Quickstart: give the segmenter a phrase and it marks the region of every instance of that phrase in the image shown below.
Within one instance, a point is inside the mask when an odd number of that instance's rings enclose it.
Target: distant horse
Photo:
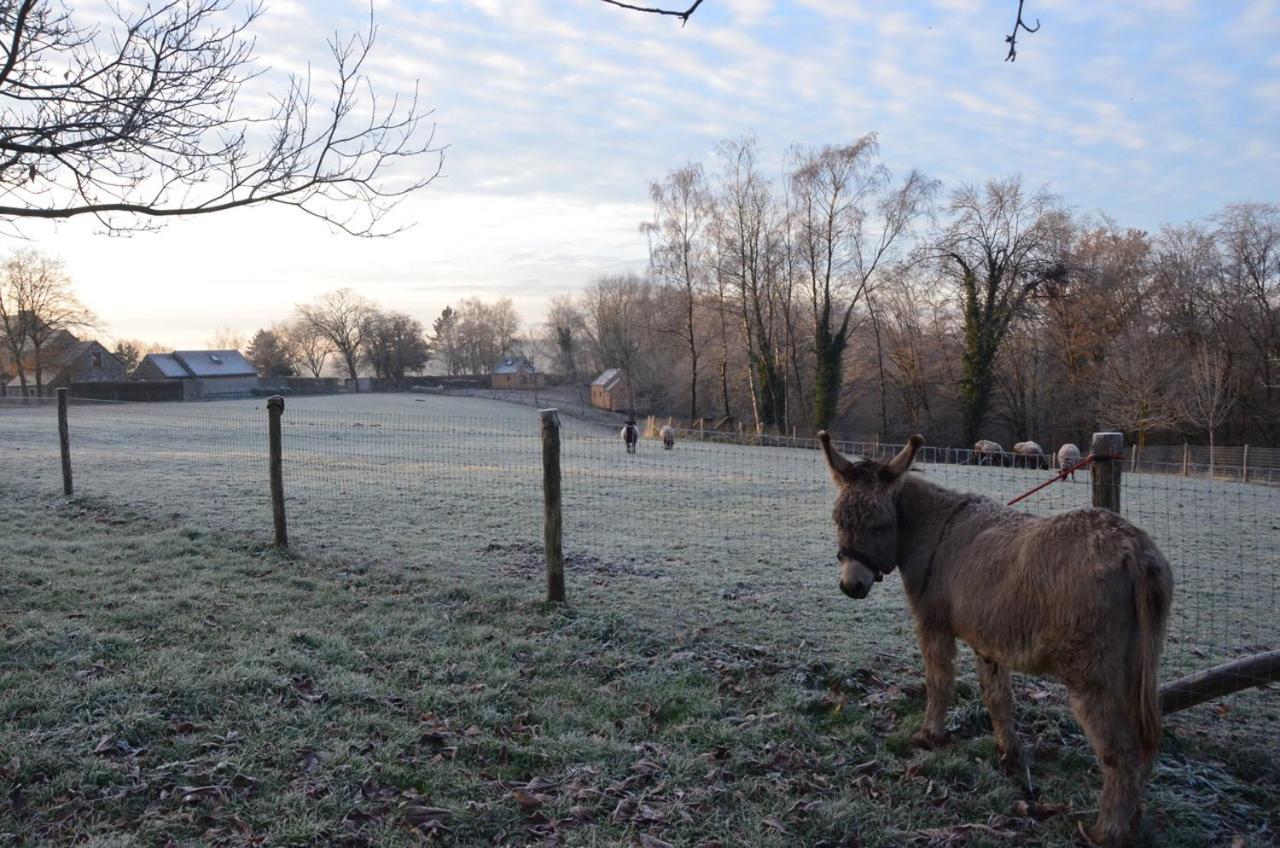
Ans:
[[[669,425],[665,425],[660,430],[660,434],[664,449],[669,450],[673,449],[675,441],[675,429]]]
[[[625,444],[627,453],[632,454],[636,453],[636,448],[639,437],[639,431],[634,420],[628,420],[621,431],[621,436]]]
[[[1080,462],[1082,458],[1081,450],[1073,443],[1066,443],[1061,446],[1056,455],[1057,462],[1059,470],[1063,471],[1072,467]],[[1070,474],[1071,479],[1074,479],[1074,469]]]

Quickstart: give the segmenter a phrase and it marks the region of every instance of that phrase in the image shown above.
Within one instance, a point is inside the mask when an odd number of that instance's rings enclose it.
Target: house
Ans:
[[[57,330],[52,333],[41,347],[39,359],[41,392],[51,395],[58,387],[66,387],[73,383],[119,381],[126,379],[125,365],[102,345],[94,340],[82,341],[69,331]],[[23,357],[23,368],[26,378],[26,396],[35,396],[37,392],[36,358],[34,350],[25,350]],[[5,383],[5,395],[20,396],[24,391],[15,365],[10,365]]]
[[[237,350],[203,350],[199,351],[175,351],[169,354],[147,354],[139,364],[133,375],[136,380],[181,380],[184,384],[184,398],[189,400],[250,395],[260,385],[256,367]]]
[[[622,411],[629,410],[633,406],[630,385],[621,369],[614,368],[603,371],[591,384],[591,404],[595,407],[611,411]]]
[[[511,356],[503,359],[493,368],[491,376],[491,388],[496,389],[528,389],[539,388],[544,385],[544,375],[537,371],[533,363],[526,356]]]

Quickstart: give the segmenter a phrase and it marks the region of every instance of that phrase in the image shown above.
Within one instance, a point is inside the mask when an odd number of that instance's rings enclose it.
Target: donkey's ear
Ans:
[[[924,438],[917,434],[911,436],[902,450],[882,468],[880,475],[882,482],[891,483],[896,481],[909,470],[918,450],[924,445]]]
[[[821,444],[828,467],[834,481],[839,487],[848,484],[852,479],[853,464],[838,451],[833,445],[829,434],[825,430],[818,432],[817,436]]]

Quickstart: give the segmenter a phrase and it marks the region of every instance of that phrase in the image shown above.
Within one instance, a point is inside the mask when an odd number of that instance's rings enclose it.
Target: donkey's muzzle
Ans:
[[[880,579],[879,575],[862,563],[856,560],[844,560],[839,583],[841,591],[848,597],[861,600],[867,597],[874,582]]]

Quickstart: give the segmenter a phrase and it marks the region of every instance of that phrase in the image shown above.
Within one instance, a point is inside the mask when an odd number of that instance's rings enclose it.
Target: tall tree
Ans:
[[[814,387],[814,427],[825,428],[833,420],[843,380],[843,359],[853,327],[854,309],[870,294],[881,266],[895,255],[913,222],[925,211],[938,185],[913,170],[899,186],[891,186],[889,170],[878,162],[879,150],[875,134],[869,134],[848,145],[798,152],[796,168],[791,175],[794,237],[813,319]],[[879,315],[872,314],[881,381],[881,407],[885,401]]]
[[[1042,189],[1028,195],[1019,177],[988,181],[982,189],[966,185],[951,194],[951,222],[940,240],[944,266],[949,272],[961,300],[964,334],[963,375],[959,386],[966,441],[977,440],[990,409],[996,364],[1009,327],[1044,282],[1066,278],[1058,250],[1068,218],[1055,197]]]
[[[549,347],[553,353],[555,370],[575,385],[581,383],[585,366],[584,361],[587,331],[585,317],[571,295],[557,295],[550,298],[546,325]]]
[[[604,276],[592,282],[582,295],[583,312],[594,353],[600,368],[620,368],[625,374],[630,392],[629,405],[635,411],[638,395],[651,396],[655,375],[646,366],[653,358],[647,356],[646,330],[649,325],[647,317],[652,308],[650,287],[636,275]]]
[[[716,232],[719,269],[734,290],[746,345],[748,376],[756,425],[770,428],[784,426],[786,418],[785,346],[779,337],[784,330],[781,317],[788,304],[781,301],[779,284],[781,233],[777,205],[770,185],[760,172],[756,162],[756,141],[751,137],[721,143],[718,150],[722,165],[721,195],[717,204]]]
[[[204,214],[264,203],[290,205],[355,235],[375,235],[389,231],[381,221],[405,194],[429,184],[440,171],[443,156],[415,96],[379,101],[363,71],[377,33],[372,21],[364,35],[329,41],[334,66],[330,99],[322,104],[313,92],[311,76],[288,78],[274,94],[258,85],[270,78],[254,62],[252,29],[264,7],[253,3],[236,19],[229,0],[186,0],[148,4],[108,5],[106,16],[52,0],[9,0],[0,4],[0,181],[6,185],[0,219],[15,229],[23,219],[92,216],[107,230],[138,229],[167,216]],[[421,167],[400,167],[422,159]]]
[[[350,288],[342,288],[323,295],[315,303],[297,305],[298,319],[304,322],[318,335],[324,338],[342,359],[350,379],[354,381],[358,379],[358,368],[369,318],[374,312],[373,304]]]
[[[687,353],[689,364],[689,420],[698,418],[698,389],[702,343],[697,318],[698,302],[708,283],[711,259],[709,241],[712,211],[709,191],[701,165],[691,164],[671,172],[663,182],[651,184],[650,195],[654,205],[652,264],[654,275],[667,287],[677,304],[678,320],[661,324],[658,331],[677,337]]]

